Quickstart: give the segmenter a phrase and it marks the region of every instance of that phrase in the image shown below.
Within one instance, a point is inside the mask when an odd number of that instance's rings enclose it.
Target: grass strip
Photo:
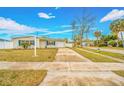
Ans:
[[[42,82],[45,77],[47,73],[47,71],[45,70],[0,70],[0,86],[33,86],[38,85]]]
[[[99,50],[101,51],[94,50],[96,49],[82,48],[87,50],[90,51],[97,53],[98,53],[109,56],[116,58],[118,58],[124,60],[124,55],[119,53],[115,53],[103,51]]]
[[[116,71],[113,71],[114,73],[120,76],[124,77],[124,70],[120,70]]]
[[[73,48],[73,50],[74,50],[78,53],[87,58],[94,62],[118,62],[118,61],[108,58],[104,57],[100,55],[91,53],[84,51],[82,51],[84,50],[80,48],[81,50],[80,50],[77,48]]]

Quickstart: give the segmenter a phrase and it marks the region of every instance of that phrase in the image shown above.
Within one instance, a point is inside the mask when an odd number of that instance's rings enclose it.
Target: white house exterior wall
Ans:
[[[42,40],[39,38],[37,38],[36,42],[37,46],[36,44],[37,48],[47,48],[45,47],[50,48],[51,48],[58,47],[56,48],[62,47],[66,47],[65,44],[65,42],[63,41],[55,40],[55,45],[47,45],[47,40]],[[18,38],[13,38],[12,40],[13,44],[13,48],[22,48],[22,46],[19,46],[19,40],[33,40],[36,38],[32,37],[22,37]],[[35,46],[33,45],[31,46],[29,47],[32,48]]]
[[[19,48],[20,47],[19,44],[19,40],[34,40],[34,37],[25,37],[23,38],[16,38],[12,40],[13,42],[13,48]],[[36,44],[38,45],[36,45],[38,49],[40,45],[39,44],[39,39],[35,40],[38,42]],[[32,47],[33,49],[33,46]]]
[[[38,39],[36,39],[36,47],[39,48],[40,48],[40,40]]]
[[[40,44],[39,48],[40,47],[41,48],[45,48],[46,46],[46,41],[41,41]]]

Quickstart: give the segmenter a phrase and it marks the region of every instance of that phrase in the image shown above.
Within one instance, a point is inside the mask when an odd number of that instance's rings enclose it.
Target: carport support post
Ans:
[[[37,56],[36,45],[37,44],[36,41],[36,34],[34,37],[34,43],[35,41],[34,48],[34,56]]]

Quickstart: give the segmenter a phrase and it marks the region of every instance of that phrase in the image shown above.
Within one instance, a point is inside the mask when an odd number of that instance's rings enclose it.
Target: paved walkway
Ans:
[[[102,52],[103,51],[106,51],[114,53],[117,53],[124,54],[124,50],[118,50],[120,49],[116,50],[118,49],[113,49],[109,48],[109,49],[100,48]],[[98,49],[95,47],[87,47],[93,49]]]
[[[75,85],[73,86],[80,85],[124,85],[124,78],[112,72],[113,71],[120,70],[124,70],[124,63],[106,63],[100,62],[102,63],[96,63],[92,62],[86,58],[84,57],[83,57],[74,51],[70,49],[64,48],[60,48],[57,54],[56,53],[56,58],[55,62],[0,62],[0,69],[20,70],[25,69],[32,69],[36,70],[43,69],[49,70],[48,71],[47,75],[43,81],[40,85],[44,86],[45,85]],[[73,61],[74,59],[75,61],[75,62]]]

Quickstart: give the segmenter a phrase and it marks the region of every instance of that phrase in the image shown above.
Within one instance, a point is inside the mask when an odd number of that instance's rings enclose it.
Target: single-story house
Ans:
[[[56,48],[61,47],[66,47],[65,44],[66,46],[66,42],[65,39],[55,39],[49,38],[37,37],[36,40],[36,47],[39,48],[52,48],[50,47],[54,48],[55,47]],[[22,44],[25,43],[30,43],[30,44],[29,48],[33,48],[35,44],[35,40],[34,42],[35,38],[36,37],[30,36],[22,36],[24,37],[20,37],[12,38],[13,46],[13,48],[22,48]]]
[[[9,41],[10,40],[0,39],[0,49],[12,49],[13,47],[13,42]]]

